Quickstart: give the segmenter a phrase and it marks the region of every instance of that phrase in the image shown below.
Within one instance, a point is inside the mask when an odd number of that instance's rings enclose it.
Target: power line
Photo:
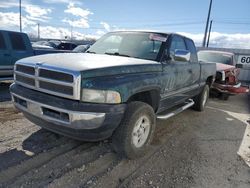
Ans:
[[[214,21],[217,23],[223,24],[236,25],[250,25],[250,22],[238,22],[224,21]]]

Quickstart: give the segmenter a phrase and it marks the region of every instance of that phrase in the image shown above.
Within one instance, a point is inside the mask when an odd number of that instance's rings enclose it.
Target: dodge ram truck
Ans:
[[[166,119],[192,106],[194,110],[203,111],[209,96],[209,89],[213,82],[216,71],[215,64],[198,62],[196,48],[192,40],[177,34],[140,31],[122,31],[108,33],[102,37],[84,53],[75,54],[51,54],[31,57],[22,59],[16,62],[14,70],[14,83],[9,87],[15,107],[21,111],[27,119],[44,128],[60,134],[84,141],[97,141],[111,137],[113,148],[118,154],[132,159],[143,155],[147,150],[152,139],[156,124],[156,118]]]

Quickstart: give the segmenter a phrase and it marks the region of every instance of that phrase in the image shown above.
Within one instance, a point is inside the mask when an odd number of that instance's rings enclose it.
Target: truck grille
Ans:
[[[16,63],[15,68],[15,72],[14,76],[15,80],[16,83],[28,88],[34,89],[40,91],[50,94],[68,98],[73,99],[79,100],[80,98],[80,73],[78,72],[65,70],[59,69],[61,68],[50,67],[40,64],[41,65],[36,65],[20,63]]]

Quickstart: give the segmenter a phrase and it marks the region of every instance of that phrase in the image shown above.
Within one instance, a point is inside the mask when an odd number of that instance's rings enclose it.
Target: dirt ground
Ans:
[[[231,97],[228,102],[216,99],[210,99],[205,111],[200,113],[190,109],[170,119],[163,121],[157,121],[157,127],[153,143],[151,148],[147,155],[142,158],[135,160],[128,160],[119,158],[111,149],[110,140],[94,143],[81,142],[44,130],[25,119],[22,115],[12,108],[7,91],[3,91],[4,87],[8,87],[9,83],[0,86],[0,158],[0,187],[118,187],[222,187],[242,187],[250,188],[250,169],[237,153],[242,141],[243,136],[247,125],[246,121],[249,117],[249,110],[248,105],[250,101],[247,95]]]

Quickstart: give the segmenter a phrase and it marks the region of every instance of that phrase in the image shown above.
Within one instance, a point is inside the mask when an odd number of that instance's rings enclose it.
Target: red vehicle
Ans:
[[[220,98],[226,100],[228,99],[230,95],[233,95],[243,93],[248,93],[250,88],[241,86],[241,84],[238,79],[238,77],[240,70],[234,66],[236,65],[235,54],[233,53],[218,51],[213,51],[203,50],[198,52],[198,57],[200,61],[217,63],[216,64],[216,68],[217,70],[215,80],[212,86],[213,91],[217,93]]]

